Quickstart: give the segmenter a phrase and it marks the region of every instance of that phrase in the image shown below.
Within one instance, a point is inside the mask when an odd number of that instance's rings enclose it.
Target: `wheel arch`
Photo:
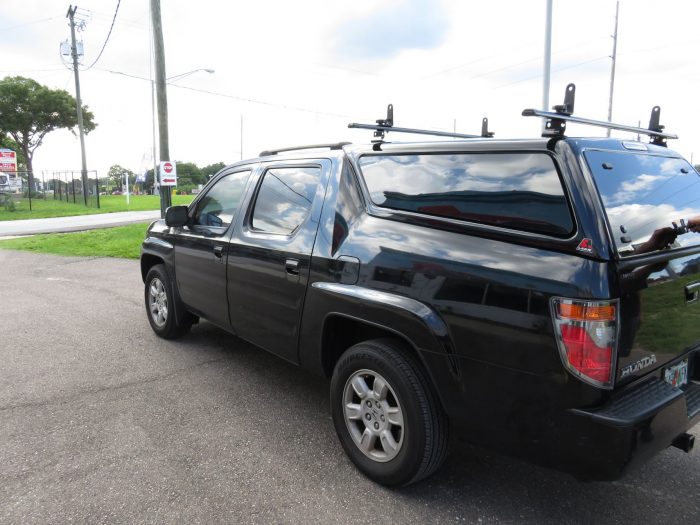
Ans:
[[[169,278],[169,282],[174,300],[175,315],[179,322],[198,322],[198,317],[188,311],[180,296],[175,274],[172,256],[172,245],[159,239],[151,238],[147,238],[141,253],[140,263],[142,279],[145,284],[147,274],[151,268],[162,263]],[[168,250],[164,253],[157,253],[162,250]]]
[[[414,343],[404,334],[396,330],[363,319],[340,313],[331,313],[325,318],[322,335],[322,355],[321,355],[323,371],[326,377],[330,378],[336,363],[342,354],[350,347],[360,342],[375,339],[391,339],[399,342],[425,367],[420,357],[420,353]]]
[[[147,274],[152,267],[158,264],[165,264],[165,260],[161,256],[148,253],[143,253],[141,256],[140,263],[142,279],[145,282]]]
[[[438,355],[433,353],[424,353],[416,343],[407,335],[399,330],[364,319],[341,313],[330,313],[324,320],[321,342],[321,360],[322,372],[327,378],[331,378],[336,364],[342,355],[350,348],[360,342],[371,340],[390,340],[400,345],[402,350],[412,357],[424,372],[431,388],[436,395],[438,402],[443,410],[447,408],[443,397],[444,393],[436,379],[434,367],[427,362],[426,355],[432,358]]]

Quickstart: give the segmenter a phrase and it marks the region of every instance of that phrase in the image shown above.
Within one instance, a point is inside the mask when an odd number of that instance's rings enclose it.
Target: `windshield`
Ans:
[[[656,230],[673,227],[673,221],[680,227],[682,222],[700,216],[700,174],[684,159],[623,152],[588,150],[584,155],[592,172],[609,220],[617,250],[622,257],[662,248],[666,246],[677,247],[700,244],[700,235],[679,230],[665,237],[668,242],[648,248],[652,243],[648,242]]]

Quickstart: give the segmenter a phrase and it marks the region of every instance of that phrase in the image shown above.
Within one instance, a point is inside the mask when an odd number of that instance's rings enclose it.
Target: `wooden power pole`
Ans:
[[[86,156],[84,134],[81,93],[80,89],[79,72],[78,55],[75,30],[75,14],[77,10],[77,6],[70,5],[66,17],[69,19],[71,32],[71,54],[73,66],[76,94],[77,117],[78,123],[82,165],[81,168],[81,175],[83,191],[84,203],[87,207],[88,199],[88,186]],[[98,187],[96,184],[96,192]],[[32,190],[30,186],[30,194]]]
[[[158,121],[159,155],[161,161],[170,161],[169,149],[168,118],[165,61],[164,47],[160,5],[160,0],[150,0],[153,35],[155,71],[155,83]],[[165,211],[172,203],[170,186],[160,186],[161,217],[165,218]],[[159,177],[159,173],[154,173],[154,178]]]

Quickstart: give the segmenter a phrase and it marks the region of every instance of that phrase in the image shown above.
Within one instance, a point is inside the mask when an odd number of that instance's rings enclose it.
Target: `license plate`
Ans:
[[[675,387],[680,387],[688,383],[688,360],[686,359],[664,370],[664,378],[666,382]]]

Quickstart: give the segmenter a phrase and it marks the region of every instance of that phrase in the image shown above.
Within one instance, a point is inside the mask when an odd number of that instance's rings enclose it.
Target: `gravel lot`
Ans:
[[[0,292],[3,322],[0,344],[0,523],[58,523],[71,521],[95,523],[236,523],[448,523],[452,522],[559,523],[696,523],[700,514],[700,452],[686,454],[671,448],[621,481],[613,483],[580,483],[567,475],[535,467],[454,441],[446,465],[434,477],[407,489],[390,490],[369,482],[351,466],[335,437],[328,406],[327,383],[249,345],[204,322],[182,341],[168,343],[153,336],[145,316],[138,262],[125,260],[72,258],[0,251]]]

